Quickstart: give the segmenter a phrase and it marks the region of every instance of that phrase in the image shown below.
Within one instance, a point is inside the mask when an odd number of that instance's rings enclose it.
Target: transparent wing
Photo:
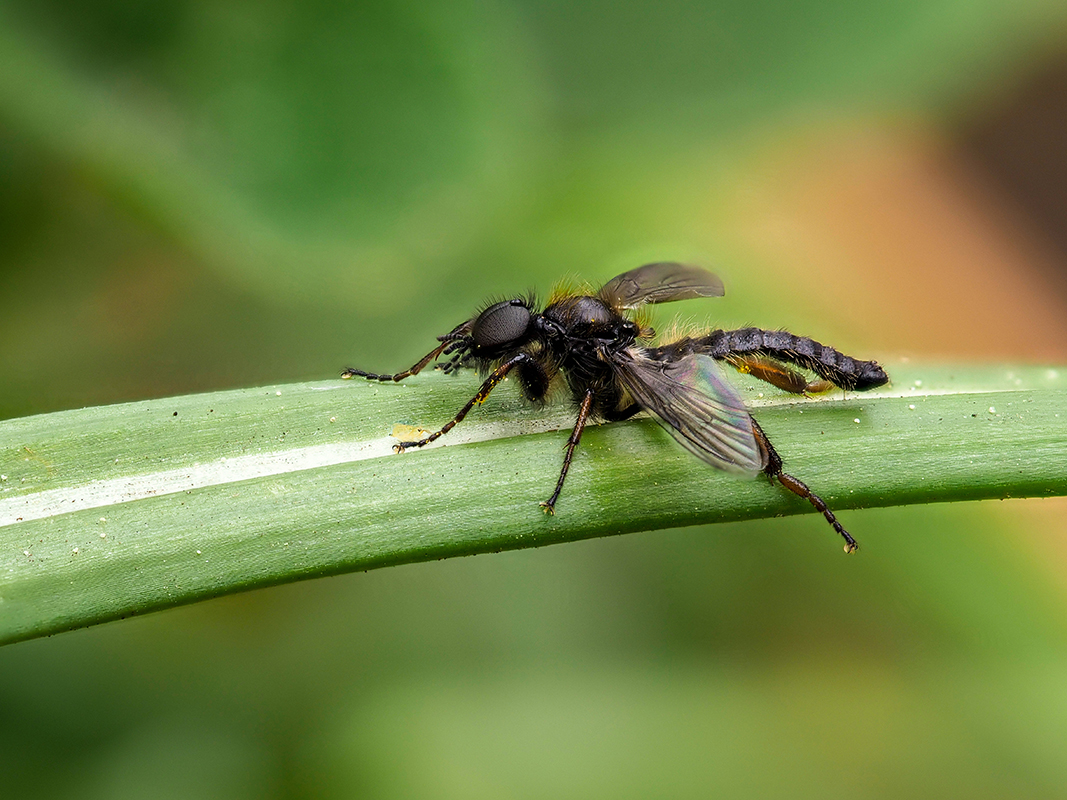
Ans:
[[[678,442],[707,463],[731,473],[753,475],[762,469],[764,456],[756,442],[749,413],[736,391],[728,384],[715,360],[709,356],[693,354],[676,361],[658,361],[633,352],[621,354],[614,363],[618,377],[635,401],[652,415]]]
[[[723,296],[724,292],[723,284],[717,276],[701,268],[673,262],[663,262],[644,265],[617,276],[604,285],[599,292],[599,298],[615,308],[634,308],[646,303],[658,303],[703,297]]]

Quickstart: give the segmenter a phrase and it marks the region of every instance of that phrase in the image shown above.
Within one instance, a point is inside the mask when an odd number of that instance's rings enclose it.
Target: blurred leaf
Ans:
[[[1054,743],[1062,740],[1067,699],[1056,667],[1043,664],[1014,665],[1012,670],[980,668],[968,662],[952,670],[899,673],[825,655],[775,669],[756,664],[695,665],[680,659],[662,659],[634,666],[612,662],[591,668],[564,664],[405,683],[361,696],[304,744],[315,767],[313,775],[338,795],[356,786],[377,798],[642,798],[646,797],[705,798],[711,794],[742,798],[891,798],[912,794],[952,797],[1057,796],[1067,777],[1067,769]]]
[[[17,134],[85,178],[96,190],[167,240],[173,240],[234,281],[276,300],[313,292],[325,301],[346,296],[386,275],[405,284],[442,253],[442,239],[461,251],[486,222],[486,208],[503,205],[539,147],[537,131],[543,96],[526,63],[524,37],[504,8],[468,3],[412,8],[402,1],[367,5],[275,2],[233,4],[164,3],[150,12],[130,3],[0,4],[0,118]]]
[[[399,385],[330,382],[200,395],[30,417],[0,424],[2,491],[0,502],[0,642],[25,639],[240,590],[321,575],[452,556],[520,548],[617,533],[811,511],[806,503],[763,481],[742,481],[708,468],[677,447],[649,420],[589,429],[555,517],[546,519],[538,507],[558,473],[563,436],[550,430],[571,427],[568,409],[547,413],[495,398],[439,446],[391,458],[389,431],[397,424],[433,427],[446,419],[473,393],[474,383],[433,374]],[[1067,494],[1067,451],[1059,415],[1067,412],[1067,373],[1035,368],[1004,369],[894,368],[898,387],[865,397],[762,404],[750,386],[758,417],[792,472],[808,482],[834,509],[937,501]],[[838,548],[828,527],[817,546]]]
[[[1053,0],[1035,0],[1009,5],[997,1],[968,3],[964,14],[953,0],[858,4],[840,0],[805,2],[770,0],[701,3],[690,0],[620,4],[555,0],[533,4],[530,13],[553,69],[560,104],[577,125],[603,129],[642,112],[648,118],[645,133],[670,136],[739,130],[757,120],[785,117],[807,107],[848,106],[848,115],[867,105],[879,109],[926,106],[940,114],[966,96],[966,89],[1004,75],[1015,61],[1031,59],[1044,40],[1054,45],[1065,16],[1064,5]]]

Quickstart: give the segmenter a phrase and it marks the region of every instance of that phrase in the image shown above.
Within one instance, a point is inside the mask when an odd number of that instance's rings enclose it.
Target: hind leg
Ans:
[[[858,543],[841,524],[823,500],[810,490],[808,486],[798,479],[782,471],[782,460],[756,421],[752,419],[752,427],[757,443],[767,458],[767,464],[764,468],[764,473],[780,482],[782,486],[798,496],[808,500],[817,510],[821,512],[826,520],[845,541],[844,549],[846,553],[854,553],[858,548]]]

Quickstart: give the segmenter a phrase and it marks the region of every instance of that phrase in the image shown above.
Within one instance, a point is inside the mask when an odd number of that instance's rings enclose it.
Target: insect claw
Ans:
[[[550,516],[554,516],[554,504],[547,501],[543,501],[539,504],[542,509],[544,513]]]
[[[850,554],[854,553],[859,549],[859,545],[854,541],[845,544],[843,549],[846,554]]]

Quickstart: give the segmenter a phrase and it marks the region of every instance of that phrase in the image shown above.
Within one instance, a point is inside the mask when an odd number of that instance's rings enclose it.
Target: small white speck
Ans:
[[[909,404],[908,408],[910,409],[908,410],[915,410],[916,406],[913,404]]]
[[[330,423],[334,423],[336,420],[336,418],[335,417],[331,417],[329,420]]]
[[[281,396],[282,392],[281,391],[277,391],[275,392],[276,396]]]
[[[8,476],[6,475],[0,474],[0,481],[6,481],[8,480]]]
[[[105,517],[100,517],[99,519],[99,523],[105,523],[107,522],[107,518]],[[102,536],[106,534],[101,534]]]
[[[101,539],[105,539],[107,535],[106,532],[101,532],[99,535]]]
[[[199,555],[203,552],[202,551],[198,549],[195,551],[197,555]]]
[[[74,547],[72,551],[74,555],[79,553],[79,549],[78,547]]]
[[[858,418],[854,418],[853,422],[857,424],[858,424],[862,421]]]
[[[924,384],[922,380],[915,380],[914,382],[914,386],[919,387],[920,387]]]
[[[991,414],[995,414],[997,412],[996,411],[995,407],[991,406],[988,408],[988,412]]]
[[[29,556],[31,555],[30,551],[26,550],[24,550],[24,555],[28,557]]]

